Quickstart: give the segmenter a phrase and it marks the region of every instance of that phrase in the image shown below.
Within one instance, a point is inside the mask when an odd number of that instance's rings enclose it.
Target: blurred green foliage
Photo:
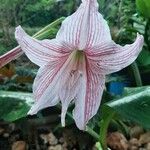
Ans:
[[[106,104],[112,108],[117,112],[127,119],[129,119],[136,122],[140,124],[144,127],[150,129],[150,100],[149,102],[150,96],[150,87],[148,86],[144,87],[132,88],[126,88],[124,91],[124,92],[123,96],[118,99],[111,101],[107,103]]]
[[[50,23],[63,16],[68,16],[75,11],[80,3],[80,0],[17,0],[0,0],[0,55],[17,45],[14,39],[14,28],[20,24],[31,35]],[[140,72],[143,80],[145,77],[146,85],[149,84],[150,64],[150,4],[150,0],[98,0],[99,4],[99,9],[110,26],[113,40],[121,45],[133,42],[138,32],[144,36],[145,40],[144,47],[137,61]],[[105,139],[107,128],[111,121],[121,120],[120,115],[125,119],[134,121],[142,125],[146,128],[150,128],[150,113],[149,109],[150,105],[150,87],[142,87],[138,88],[126,89],[124,94],[121,98],[115,95],[111,95],[106,89],[103,96],[103,101],[99,113],[87,124],[98,133],[101,125],[101,128],[100,136],[104,139],[101,143],[105,144]],[[0,106],[1,110],[0,113],[1,117],[0,118],[9,121],[14,121],[20,118],[27,116],[27,112],[31,106],[28,103],[28,98],[31,99],[31,94],[16,92],[5,92],[8,91],[21,91],[32,92],[32,83],[36,74],[35,65],[34,67],[26,64],[21,59],[21,65],[25,67],[16,67],[9,65],[1,69],[0,70]],[[113,81],[117,81],[124,82],[125,76],[127,75],[127,71],[112,78],[111,76],[107,80],[107,84]],[[49,38],[54,38],[59,28],[60,24],[52,28],[47,33]],[[114,113],[116,115],[109,116]]]
[[[150,18],[150,0],[136,0],[136,4],[138,9],[143,16],[147,18]]]
[[[16,92],[10,92],[0,91],[0,108],[1,106],[0,113],[0,119],[2,119],[6,121],[14,121],[27,116],[27,112],[28,112],[30,108],[32,103],[33,103],[32,94],[28,93]]]
[[[76,1],[68,0],[64,1],[48,0],[31,0],[33,1],[27,0],[10,0],[12,1],[6,0],[0,0],[0,55],[16,46],[16,42],[14,39],[14,35],[15,27],[19,25],[22,25],[28,33],[34,33],[50,23],[63,16],[67,16],[71,14],[76,9],[77,5]],[[53,38],[58,30],[58,28],[56,29],[52,29],[51,33],[48,34],[50,34],[50,38]]]

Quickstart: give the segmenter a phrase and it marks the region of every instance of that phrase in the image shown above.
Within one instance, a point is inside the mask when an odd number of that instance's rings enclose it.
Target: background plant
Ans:
[[[87,127],[87,132],[95,138],[99,143],[97,144],[99,148],[107,149],[106,138],[108,130],[111,126],[115,126],[116,130],[120,130],[126,135],[128,135],[128,125],[135,123],[142,125],[146,129],[150,129],[150,105],[149,101],[150,95],[150,83],[149,79],[150,71],[150,21],[149,20],[150,0],[99,0],[100,10],[108,22],[111,29],[113,39],[119,44],[132,42],[136,36],[137,32],[144,35],[145,39],[144,47],[142,52],[135,63],[122,71],[107,77],[106,89],[103,95],[102,105],[101,106],[99,112],[89,123]],[[24,26],[25,30],[32,35],[48,24],[63,16],[67,16],[73,13],[81,2],[77,0],[56,1],[52,0],[38,0],[34,1],[24,0],[12,0],[11,2],[7,0],[0,0],[0,54],[2,54],[17,45],[16,44],[13,33],[16,26],[20,24]],[[31,106],[33,101],[31,94],[32,83],[36,73],[37,67],[27,61],[27,60],[24,56],[18,60],[1,69],[0,70],[0,104],[1,112],[0,110],[1,119],[8,121],[15,121],[22,118],[29,119],[26,114]],[[41,38],[53,38],[56,34],[59,28],[59,25],[53,27]],[[67,117],[67,126],[71,126],[74,122],[73,122],[71,113],[74,106],[72,105]],[[61,128],[60,124],[56,124],[55,131]],[[41,114],[44,112],[40,112],[39,119],[46,120]],[[112,90],[115,89],[114,84],[116,84],[118,92]],[[59,104],[56,109],[60,109]],[[131,88],[123,88],[127,86]],[[28,93],[21,93],[26,92]]]

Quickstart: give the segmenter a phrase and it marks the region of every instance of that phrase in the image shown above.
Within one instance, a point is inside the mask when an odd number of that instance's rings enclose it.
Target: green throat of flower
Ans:
[[[83,62],[85,60],[85,56],[84,51],[79,50],[75,50],[77,51],[74,51],[74,55],[75,61]]]

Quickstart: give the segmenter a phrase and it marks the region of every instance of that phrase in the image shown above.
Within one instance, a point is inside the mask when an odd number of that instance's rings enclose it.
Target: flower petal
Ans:
[[[67,71],[62,72],[61,78],[60,81],[61,85],[60,83],[59,95],[62,105],[61,122],[63,127],[64,125],[65,127],[65,118],[68,107],[70,103],[75,97],[77,94],[79,90],[80,82],[81,75],[78,69],[78,62],[73,60],[75,59],[73,57],[72,60],[69,62],[68,63],[65,69]]]
[[[144,40],[142,35],[137,34],[137,37],[134,43],[129,45],[126,45],[123,47],[114,43],[113,41],[109,43],[100,44],[99,46],[96,46],[86,52],[87,58],[88,62],[89,60],[90,67],[93,71],[94,72],[101,74],[108,74],[119,71],[120,70],[126,67],[135,61],[141,51],[143,46]]]
[[[82,0],[82,3],[76,12],[72,15],[68,17],[64,20],[60,29],[58,33],[56,38],[60,40],[64,41],[67,43],[69,43],[78,49],[81,50],[85,49],[87,47],[91,47],[98,42],[103,41],[103,42],[110,41],[111,39],[110,31],[106,21],[104,20],[102,16],[98,11],[98,4],[96,0]]]
[[[7,64],[11,61],[15,59],[16,59],[23,54],[23,52],[19,46],[17,46],[17,47],[8,52],[1,56],[0,57],[0,68]]]
[[[33,91],[34,99],[36,100],[34,105],[32,107],[28,114],[32,114],[31,115],[35,114],[40,110],[47,107],[56,105],[59,101],[58,93],[60,84],[59,81],[59,79],[61,75],[62,71],[61,69],[63,65],[67,59],[67,55],[66,57],[59,58],[58,60],[51,62],[44,66],[40,68],[34,81],[33,87]]]
[[[24,30],[20,27],[20,26],[16,28],[15,36],[18,42],[21,47],[21,48],[26,54],[31,61],[36,64],[40,66],[43,66],[51,60],[55,59],[56,57],[60,57],[64,55],[65,55],[70,52],[68,45],[59,42],[55,39],[51,40],[42,40],[44,41],[37,40],[33,38],[26,34]]]
[[[102,75],[94,74],[91,70],[87,70],[87,74],[85,71],[84,73],[81,80],[79,81],[81,82],[79,91],[77,95],[77,97],[75,101],[75,108],[73,112],[73,116],[75,120],[77,127],[81,130],[85,130],[85,127],[87,123],[97,112],[100,105],[102,95],[105,83],[105,77]]]
[[[29,114],[35,114],[40,110],[47,107],[56,105],[59,101],[60,99],[62,103],[62,124],[64,127],[65,123],[65,116],[68,106],[71,101],[75,96],[77,92],[77,83],[79,76],[78,74],[72,75],[71,72],[74,67],[77,67],[77,62],[76,65],[73,58],[74,53],[70,54],[70,55],[59,58],[56,60],[40,68],[36,77],[35,82],[34,80],[33,91],[34,97],[36,101],[34,105],[29,112]]]

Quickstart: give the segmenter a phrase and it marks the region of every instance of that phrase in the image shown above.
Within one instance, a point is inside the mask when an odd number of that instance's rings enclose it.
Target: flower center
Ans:
[[[75,53],[75,60],[81,62],[79,61],[83,61],[85,56],[84,51],[78,50],[76,50]]]
[[[85,66],[85,56],[84,51],[78,50],[76,50],[72,52],[71,56],[71,60],[72,66],[71,67],[70,76],[73,77],[76,73],[80,76],[82,76],[83,66]]]

